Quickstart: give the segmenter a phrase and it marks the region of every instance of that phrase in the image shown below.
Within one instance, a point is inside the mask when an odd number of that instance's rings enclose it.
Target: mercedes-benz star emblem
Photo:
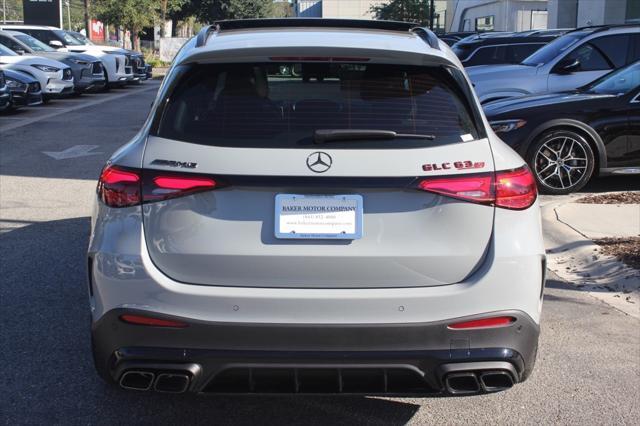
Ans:
[[[327,171],[331,167],[332,163],[332,159],[330,155],[324,152],[314,152],[307,157],[306,163],[308,168],[312,171],[316,173],[322,173]]]

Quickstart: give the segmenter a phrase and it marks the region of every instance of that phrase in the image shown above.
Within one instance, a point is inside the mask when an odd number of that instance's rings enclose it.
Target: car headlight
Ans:
[[[32,65],[32,66],[44,72],[56,72],[60,70],[61,69],[54,67],[45,65],[37,64]]]
[[[70,61],[74,63],[79,65],[86,66],[90,64],[90,62],[75,58],[69,58]]]
[[[521,128],[526,125],[527,121],[520,119],[514,119],[512,120],[504,120],[492,121],[489,123],[495,134],[496,133],[505,133]]]
[[[24,89],[28,86],[27,85],[23,83],[13,79],[9,77],[6,78],[6,83],[9,88],[18,89]]]

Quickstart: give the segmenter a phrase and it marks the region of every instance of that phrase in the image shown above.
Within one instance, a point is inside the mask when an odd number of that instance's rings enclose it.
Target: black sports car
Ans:
[[[640,174],[640,62],[635,62],[600,78],[586,86],[574,91],[533,95],[490,102],[483,106],[488,119],[495,133],[527,160],[537,179],[539,188],[543,192],[553,194],[564,194],[579,190],[596,174]]]

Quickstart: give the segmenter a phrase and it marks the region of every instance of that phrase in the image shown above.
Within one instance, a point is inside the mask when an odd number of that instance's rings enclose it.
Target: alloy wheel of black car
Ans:
[[[528,160],[536,178],[540,192],[550,194],[566,194],[580,190],[589,180],[593,173],[595,163],[593,150],[585,138],[576,132],[563,130],[544,133],[533,145]]]

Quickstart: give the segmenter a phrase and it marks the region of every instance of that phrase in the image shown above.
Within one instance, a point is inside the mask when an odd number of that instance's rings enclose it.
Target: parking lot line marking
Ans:
[[[0,130],[4,132],[25,126],[63,114],[110,101],[125,97],[132,94],[144,92],[152,90],[158,90],[159,85],[155,85],[151,87],[140,89],[136,89],[122,93],[101,98],[96,100],[62,109],[51,113],[32,118],[27,118],[20,122],[4,126],[0,126]]]
[[[103,154],[103,152],[90,152],[99,147],[98,145],[76,145],[61,151],[56,152],[48,151],[43,151],[43,155],[44,154],[57,160],[60,160],[74,158],[93,155]]]

